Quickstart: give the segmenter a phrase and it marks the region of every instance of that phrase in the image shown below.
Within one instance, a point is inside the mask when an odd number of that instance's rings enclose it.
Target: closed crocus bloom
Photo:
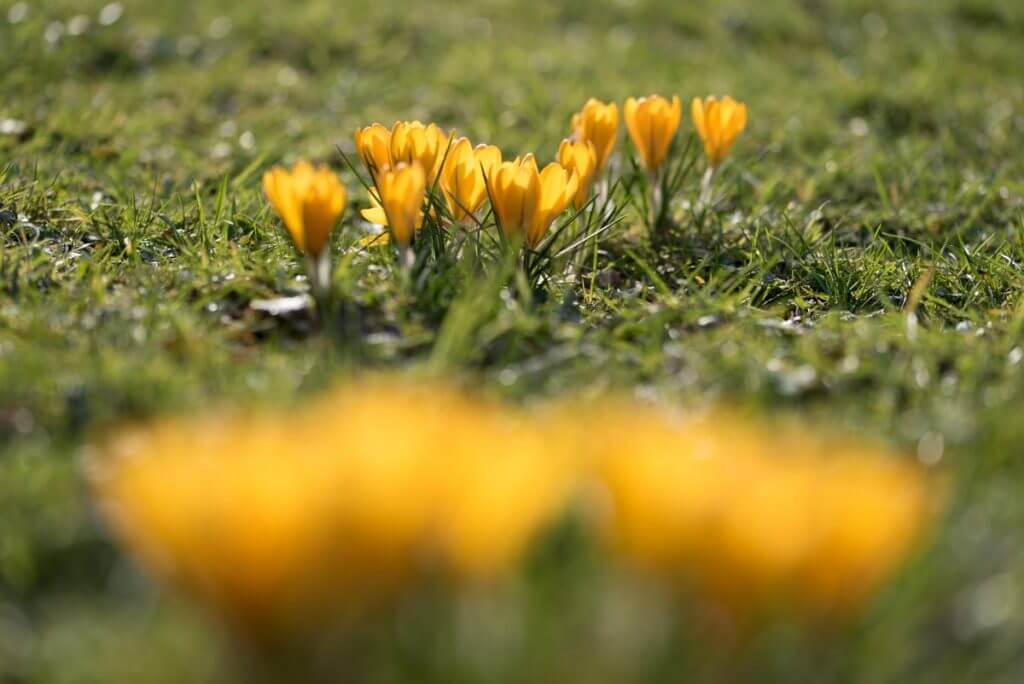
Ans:
[[[343,212],[347,198],[346,190],[332,171],[325,167],[314,167],[306,162],[299,162],[291,170],[275,167],[263,176],[263,188],[270,202],[281,218],[299,252],[315,260],[323,254],[331,234]]]
[[[490,192],[492,201],[503,231],[508,236],[523,235],[526,245],[531,248],[537,246],[554,219],[563,212],[577,192],[579,181],[575,174],[568,171],[558,163],[551,163],[540,172],[532,153],[510,162],[505,162],[496,168],[490,180]]]
[[[427,185],[432,185],[436,179],[448,148],[450,137],[434,124],[425,125],[417,120],[412,122],[397,122],[391,130],[390,147],[391,160],[393,164],[404,163],[412,165],[418,163],[424,171]]]
[[[377,186],[380,196],[380,208],[393,240],[401,247],[408,247],[416,230],[422,226],[423,218],[423,209],[426,187],[426,174],[419,164],[408,164],[400,163],[392,169],[382,172],[378,175]]]
[[[598,174],[605,169],[616,144],[619,114],[617,105],[613,103],[606,104],[591,97],[581,111],[573,116],[572,121],[573,136],[574,140],[593,144],[596,155],[596,170]]]
[[[569,204],[576,195],[579,187],[579,179],[574,172],[569,171],[558,163],[554,162],[545,167],[540,173],[540,182],[541,192],[540,201],[527,235],[527,243],[531,248],[536,246],[541,240],[554,220],[563,213]]]
[[[563,140],[558,150],[558,162],[566,169],[575,173],[578,180],[578,188],[572,204],[580,210],[588,200],[592,182],[598,169],[597,162],[597,156],[594,146],[591,142],[576,142],[569,140]]]
[[[357,129],[354,137],[357,151],[365,167],[374,175],[379,171],[391,167],[390,145],[391,139],[391,132],[385,127],[377,122],[370,126]]]
[[[625,103],[624,114],[628,131],[646,169],[652,174],[656,173],[665,161],[670,147],[681,121],[681,102],[677,95],[671,101],[657,95],[637,99],[629,98]]]
[[[703,142],[705,151],[712,166],[717,166],[725,159],[737,137],[741,134],[747,124],[747,106],[727,96],[719,100],[712,95],[704,99],[695,98],[692,103],[692,115],[696,129]]]
[[[467,138],[460,138],[452,145],[441,173],[441,185],[453,217],[457,221],[462,221],[479,209],[487,196],[485,177],[501,160],[501,153],[496,147],[481,145],[474,149]]]
[[[492,145],[481,145],[476,146],[474,151],[476,162],[488,179],[503,162],[501,150],[497,147]]]
[[[509,236],[525,232],[537,204],[540,192],[538,172],[532,154],[499,165],[488,178],[489,190],[495,213],[505,234]]]

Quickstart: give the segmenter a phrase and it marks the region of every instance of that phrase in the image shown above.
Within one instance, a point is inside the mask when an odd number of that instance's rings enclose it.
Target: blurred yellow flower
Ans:
[[[489,193],[502,230],[509,237],[522,236],[527,247],[534,248],[540,243],[554,219],[564,211],[579,189],[579,177],[557,163],[551,163],[540,172],[532,153],[498,165],[489,179]]]
[[[652,174],[656,173],[664,163],[681,121],[681,102],[677,95],[671,101],[657,95],[637,99],[629,98],[624,105],[624,116],[631,139],[647,171]]]
[[[704,145],[705,151],[712,166],[717,166],[725,159],[737,137],[741,134],[747,124],[747,106],[728,97],[718,100],[713,95],[703,99],[697,97],[693,100],[691,109],[695,127]]]
[[[596,174],[602,172],[606,167],[616,144],[618,129],[618,120],[619,116],[618,107],[615,103],[606,104],[591,97],[580,111],[572,117],[571,127],[573,131],[573,139],[577,142],[589,142],[594,146],[596,157]]]
[[[447,575],[455,579],[487,580],[512,569],[534,536],[563,511],[572,481],[566,459],[548,446],[543,433],[524,414],[464,395],[443,385],[375,379],[356,382],[292,412],[261,415],[215,415],[193,420],[171,420],[118,433],[106,443],[93,479],[102,509],[117,535],[147,569],[198,598],[244,633],[256,635],[316,626],[321,622],[359,613],[413,585]]]
[[[371,197],[372,208],[363,212],[363,216],[370,222],[388,226],[391,237],[399,247],[407,247],[411,244],[415,231],[422,227],[424,216],[423,207],[426,189],[426,177],[423,169],[418,163],[411,165],[400,163],[394,167],[378,174],[377,189],[380,194],[380,201]]]
[[[500,151],[496,146],[480,145],[474,148],[469,140],[463,137],[456,140],[452,145],[441,173],[441,186],[455,222],[463,221],[476,212],[483,204],[487,197],[487,189],[485,183],[485,174],[489,177],[493,171],[502,161]]]
[[[803,430],[786,431],[719,412],[691,420],[674,419],[651,409],[617,405],[588,418],[587,448],[593,455],[613,505],[604,527],[617,548],[637,564],[703,592],[737,612],[789,607],[817,615],[843,614],[861,605],[908,556],[933,517],[937,504],[933,483],[916,468],[870,446],[833,444]]]
[[[263,189],[271,204],[282,220],[299,252],[317,261],[328,246],[330,236],[344,210],[347,199],[346,190],[334,173],[325,167],[315,168],[307,162],[298,162],[290,171],[276,166],[263,175]]]
[[[684,418],[654,407],[613,401],[588,406],[569,400],[536,414],[484,400],[441,383],[379,377],[357,380],[293,410],[246,414],[215,412],[196,419],[166,420],[117,432],[102,444],[91,475],[102,513],[126,548],[155,576],[183,588],[245,634],[259,635],[319,627],[323,622],[351,618],[429,582],[486,581],[513,570],[537,536],[560,517],[578,493],[597,493],[592,520],[622,556],[679,586],[697,591],[739,615],[786,608],[814,616],[843,615],[862,605],[914,550],[935,515],[940,497],[933,480],[885,451],[861,444],[828,440],[803,428],[765,424],[722,411]]]
[[[143,564],[159,576],[181,586],[215,608],[237,627],[258,630],[271,623],[284,624],[313,607],[320,594],[324,558],[330,547],[329,483],[306,462],[293,460],[292,450],[301,450],[306,443],[276,422],[222,416],[191,422],[168,421],[120,433],[105,446],[107,460],[96,486],[116,532]]]
[[[437,178],[449,146],[451,135],[445,133],[435,124],[425,125],[417,120],[412,122],[398,122],[393,126],[390,136],[390,154],[392,166],[402,163],[410,165],[419,164],[424,171],[427,186],[432,186]]]
[[[558,151],[558,162],[567,170],[574,173],[579,181],[577,191],[573,200],[574,207],[579,211],[584,206],[589,198],[592,183],[598,169],[596,153],[592,142],[574,142],[570,140],[563,140]]]

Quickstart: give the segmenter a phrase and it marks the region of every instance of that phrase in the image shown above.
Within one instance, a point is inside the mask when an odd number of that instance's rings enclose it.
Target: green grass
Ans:
[[[98,24],[98,0],[51,0],[11,25],[6,0],[0,11],[0,267],[0,682],[176,682],[216,680],[223,635],[193,607],[159,595],[142,582],[97,525],[82,481],[80,449],[92,431],[125,419],[230,402],[291,403],[355,369],[433,365],[515,401],[616,386],[686,404],[731,401],[769,413],[790,413],[900,445],[909,455],[940,452],[952,486],[952,504],[929,549],[853,624],[828,635],[775,625],[734,654],[698,624],[641,592],[628,602],[571,529],[539,550],[519,583],[460,612],[419,605],[364,645],[371,681],[648,681],[746,679],[792,681],[1018,681],[1024,669],[1024,564],[1022,487],[1024,483],[1024,154],[1024,5],[1006,0],[761,0],[604,0],[568,2],[353,0],[250,4],[213,0],[191,5],[129,0],[113,25]],[[606,240],[594,288],[555,291],[545,304],[509,299],[491,307],[447,281],[414,293],[400,290],[382,255],[347,259],[333,283],[343,311],[316,334],[308,316],[271,317],[252,310],[251,300],[302,292],[301,266],[261,196],[258,175],[269,165],[308,157],[337,167],[353,196],[337,252],[362,235],[353,218],[367,201],[334,149],[350,150],[353,127],[377,120],[427,118],[505,150],[551,159],[572,112],[589,96],[620,100],[654,91],[669,94],[731,93],[750,104],[751,124],[721,178],[724,202],[714,221],[687,223],[657,245],[619,233]],[[68,21],[80,14],[91,19],[81,35],[67,35]]]

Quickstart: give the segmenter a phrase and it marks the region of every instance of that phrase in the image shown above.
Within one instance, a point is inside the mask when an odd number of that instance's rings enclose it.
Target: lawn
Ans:
[[[1018,682],[1024,677],[1024,463],[1024,187],[1024,4],[1010,0],[737,0],[449,1],[362,0],[243,3],[213,0],[183,7],[153,0],[0,2],[0,603],[0,682],[221,682],[231,635],[197,606],[144,580],[99,522],[85,482],[86,444],[109,426],[166,413],[194,414],[235,404],[281,411],[360,371],[438,372],[501,400],[528,406],[560,396],[613,390],[690,407],[726,402],[754,414],[801,420],[887,444],[948,480],[947,510],[919,553],[855,619],[825,628],[772,621],[738,644],[722,644],[715,631],[643,590],[624,592],[572,524],[542,542],[513,583],[471,605],[476,617],[429,596],[400,620],[362,635],[365,681],[505,682],[830,681]],[[750,124],[716,179],[720,199],[710,221],[692,222],[680,195],[670,236],[652,241],[635,211],[604,238],[594,277],[553,287],[541,298],[504,295],[494,307],[442,276],[410,288],[385,252],[358,251],[367,196],[338,151],[354,155],[353,130],[376,121],[429,120],[514,155],[533,151],[543,164],[553,159],[573,113],[590,97],[619,101],[654,92],[669,95],[731,94],[749,104]],[[335,244],[334,312],[319,323],[308,311],[273,316],[252,303],[306,291],[303,267],[260,188],[265,169],[303,159],[330,165],[349,189],[349,205]],[[682,138],[695,138],[688,105],[683,108]]]

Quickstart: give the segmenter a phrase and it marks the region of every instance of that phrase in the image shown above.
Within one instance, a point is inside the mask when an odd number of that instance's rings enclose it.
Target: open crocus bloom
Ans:
[[[624,112],[627,128],[634,145],[646,169],[652,174],[656,173],[664,163],[681,120],[681,103],[677,95],[670,101],[657,95],[636,99],[631,97],[625,102]]]
[[[573,132],[573,140],[580,142],[589,142],[594,146],[596,157],[596,173],[600,173],[606,166],[616,144],[618,128],[618,106],[614,103],[606,104],[591,97],[581,111],[573,116],[571,125]]]
[[[455,141],[450,150],[441,173],[441,186],[453,217],[457,222],[462,221],[479,209],[487,198],[485,175],[489,177],[501,162],[501,152],[496,146],[480,145],[474,148],[469,140],[463,137]]]
[[[704,99],[697,98],[693,100],[691,109],[695,127],[704,144],[705,151],[712,166],[717,167],[727,156],[734,142],[744,129],[747,122],[747,106],[727,96],[719,100],[712,95]]]
[[[330,236],[343,212],[347,199],[346,189],[327,167],[314,167],[306,162],[299,162],[290,170],[278,167],[269,170],[263,177],[263,188],[270,202],[282,220],[298,251],[314,260],[319,259],[327,246]]]
[[[522,235],[528,248],[532,249],[538,245],[556,217],[562,213],[576,194],[579,186],[579,178],[560,164],[553,162],[540,171],[532,154],[528,154],[513,161],[501,163],[489,179],[489,188],[492,202],[502,229],[508,237]]]

